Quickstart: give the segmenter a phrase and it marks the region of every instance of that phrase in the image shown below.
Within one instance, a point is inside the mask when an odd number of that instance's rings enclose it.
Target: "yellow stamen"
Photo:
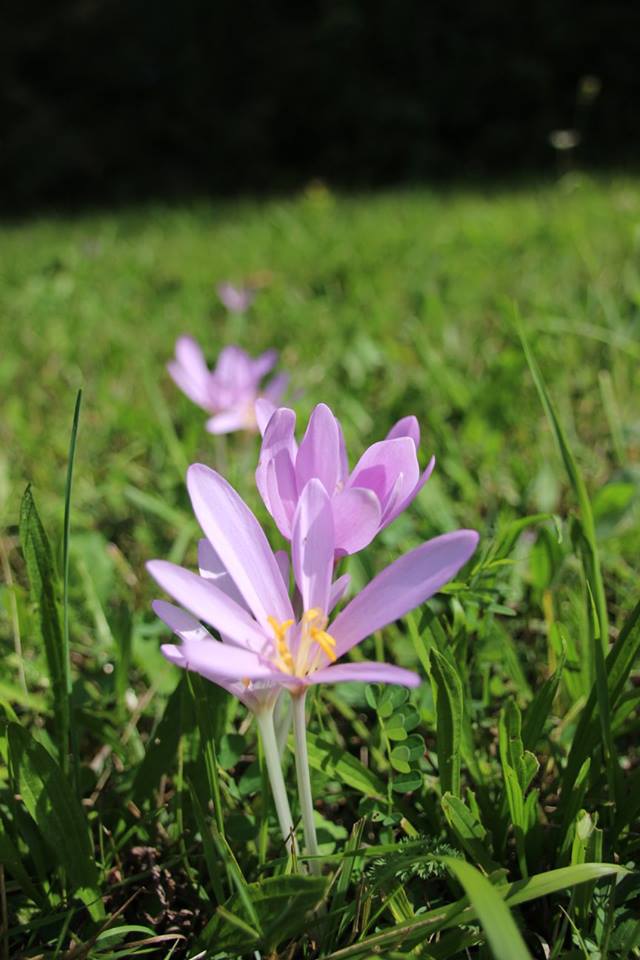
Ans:
[[[322,650],[331,662],[335,662],[337,658],[335,651],[336,642],[334,638],[324,630],[314,629],[312,627],[311,633],[312,639]]]
[[[294,663],[293,658],[290,652],[286,638],[286,633],[293,624],[294,620],[288,620],[281,622],[277,621],[274,617],[268,616],[268,621],[274,633],[276,648],[280,662],[276,661],[277,666],[284,672],[293,673],[294,667]]]
[[[251,682],[250,678],[244,677],[246,678],[242,678],[242,683],[245,688],[247,688],[250,686]]]

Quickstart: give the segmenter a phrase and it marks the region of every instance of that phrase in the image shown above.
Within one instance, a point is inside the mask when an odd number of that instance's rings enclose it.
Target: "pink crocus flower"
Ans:
[[[285,538],[291,540],[296,509],[302,492],[309,480],[315,478],[320,481],[330,500],[337,557],[354,553],[367,546],[378,532],[392,522],[412,501],[431,475],[436,460],[433,456],[424,472],[420,472],[417,454],[420,441],[420,429],[416,418],[410,415],[397,422],[384,440],[373,444],[362,455],[350,473],[341,425],[328,406],[321,403],[313,410],[300,446],[295,439],[296,414],[293,410],[282,406],[272,414],[264,431],[256,482],[265,505]]]
[[[250,307],[254,300],[256,295],[256,290],[251,288],[241,287],[237,287],[228,282],[219,283],[216,289],[219,297],[224,306],[232,313],[243,313]]]
[[[285,374],[276,375],[261,389],[260,382],[273,368],[277,360],[277,352],[270,349],[254,359],[238,346],[227,346],[220,353],[215,368],[209,371],[203,352],[197,342],[189,336],[182,336],[177,341],[175,358],[168,365],[167,369],[178,387],[195,403],[212,415],[205,426],[210,433],[219,434],[242,430],[254,432],[264,427],[280,401],[286,387],[288,378]]]
[[[312,477],[301,492],[294,516],[292,534],[292,565],[302,609],[295,613],[289,594],[283,557],[273,553],[255,516],[235,491],[217,472],[197,463],[188,469],[187,484],[195,514],[208,540],[200,549],[200,575],[162,559],[149,562],[148,570],[161,587],[177,601],[184,611],[158,600],[153,608],[181,640],[180,645],[164,644],[161,649],[167,659],[218,684],[258,710],[284,687],[296,695],[312,684],[358,681],[392,683],[415,687],[421,682],[417,674],[394,665],[376,662],[338,662],[353,646],[424,602],[454,577],[476,548],[478,536],[474,530],[459,530],[434,538],[399,558],[375,577],[330,623],[332,609],[346,587],[346,577],[332,584],[335,544],[332,503],[323,483]],[[212,625],[222,639],[215,639],[198,621]]]

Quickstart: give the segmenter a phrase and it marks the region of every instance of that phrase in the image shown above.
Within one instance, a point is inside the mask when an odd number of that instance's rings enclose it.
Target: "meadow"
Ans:
[[[0,227],[0,515],[0,864],[0,958],[320,958],[622,958],[640,956],[638,730],[640,402],[640,183],[632,178],[573,175],[553,184],[340,196],[315,183],[297,197],[173,207],[159,205],[69,217],[46,217]],[[180,393],[165,371],[177,337],[185,332],[200,340],[211,363],[224,345],[235,342],[254,355],[273,346],[292,381],[287,402],[296,408],[300,433],[314,405],[325,401],[343,423],[351,464],[400,417],[415,413],[422,427],[421,464],[435,453],[436,470],[413,504],[366,549],[345,561],[355,590],[401,553],[457,526],[477,529],[481,545],[456,580],[420,609],[365,641],[362,653],[419,671],[424,681],[416,691],[352,684],[316,687],[309,699],[309,747],[322,870],[286,855],[273,812],[255,725],[242,705],[213,685],[176,669],[158,652],[169,633],[150,608],[159,591],[143,567],[153,557],[195,567],[199,532],[184,485],[187,466],[195,460],[217,468],[252,506],[275,548],[285,545],[254,488],[259,442],[254,436],[213,437],[204,431],[205,414]],[[260,291],[247,314],[230,314],[218,300],[214,286],[224,280],[254,284]],[[82,389],[71,486],[67,476],[74,406]],[[294,815],[298,816],[290,742],[283,755]],[[60,755],[58,730],[70,730],[71,757]]]

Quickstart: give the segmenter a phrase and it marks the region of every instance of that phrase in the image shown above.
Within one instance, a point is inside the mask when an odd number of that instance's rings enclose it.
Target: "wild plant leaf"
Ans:
[[[148,744],[146,753],[136,771],[131,788],[131,794],[136,803],[141,803],[149,798],[157,788],[161,777],[173,769],[181,735],[194,729],[195,723],[193,701],[189,691],[187,675],[183,674],[167,702],[162,718]]]
[[[534,751],[544,730],[545,723],[549,717],[561,682],[565,661],[564,653],[554,673],[545,680],[537,691],[533,699],[526,709],[522,724],[522,742],[525,749]]]
[[[247,890],[262,930],[253,932],[248,929],[244,931],[229,918],[236,917],[242,919],[243,905],[237,893],[224,904],[224,910],[218,909],[201,935],[202,944],[214,946],[216,951],[229,950],[240,953],[259,948],[272,952],[282,943],[300,934],[309,928],[313,912],[324,896],[328,882],[326,878],[301,875],[285,875],[264,879],[260,882],[249,884]]]
[[[462,685],[458,673],[445,656],[433,647],[430,653],[430,666],[436,704],[437,726],[436,732],[439,775],[442,793],[450,792],[455,796],[460,796],[460,757],[462,733],[463,695]]]
[[[386,788],[382,781],[370,770],[354,757],[345,751],[339,744],[326,741],[314,734],[307,732],[307,739],[309,762],[312,768],[323,773],[330,779],[336,779],[344,784],[349,786],[365,796],[381,800],[386,800]],[[293,748],[293,742],[291,738],[289,743]]]
[[[475,811],[471,810],[461,797],[457,797],[450,793],[444,793],[441,802],[442,808],[449,825],[458,840],[473,860],[481,866],[488,873],[495,869],[496,865],[492,859],[487,846],[488,835],[486,830]]]
[[[56,762],[44,748],[32,738],[19,724],[11,723],[8,730],[9,750],[12,775],[28,812],[37,825],[48,846],[68,876],[75,895],[85,903],[92,917],[97,920],[104,916],[104,909],[100,897],[99,878],[88,826],[83,809]]]

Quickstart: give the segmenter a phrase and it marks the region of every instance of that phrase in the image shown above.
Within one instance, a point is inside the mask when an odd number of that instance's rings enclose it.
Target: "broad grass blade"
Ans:
[[[59,766],[42,745],[33,739],[19,724],[11,723],[8,730],[10,764],[15,784],[29,814],[36,823],[41,834],[65,871],[75,894],[87,907],[94,921],[105,917],[99,890],[99,876],[87,821],[81,805]]]
[[[435,691],[437,726],[437,748],[439,775],[442,792],[460,796],[460,768],[463,710],[463,694],[462,683],[456,670],[445,656],[433,647],[430,653],[430,669]]]

